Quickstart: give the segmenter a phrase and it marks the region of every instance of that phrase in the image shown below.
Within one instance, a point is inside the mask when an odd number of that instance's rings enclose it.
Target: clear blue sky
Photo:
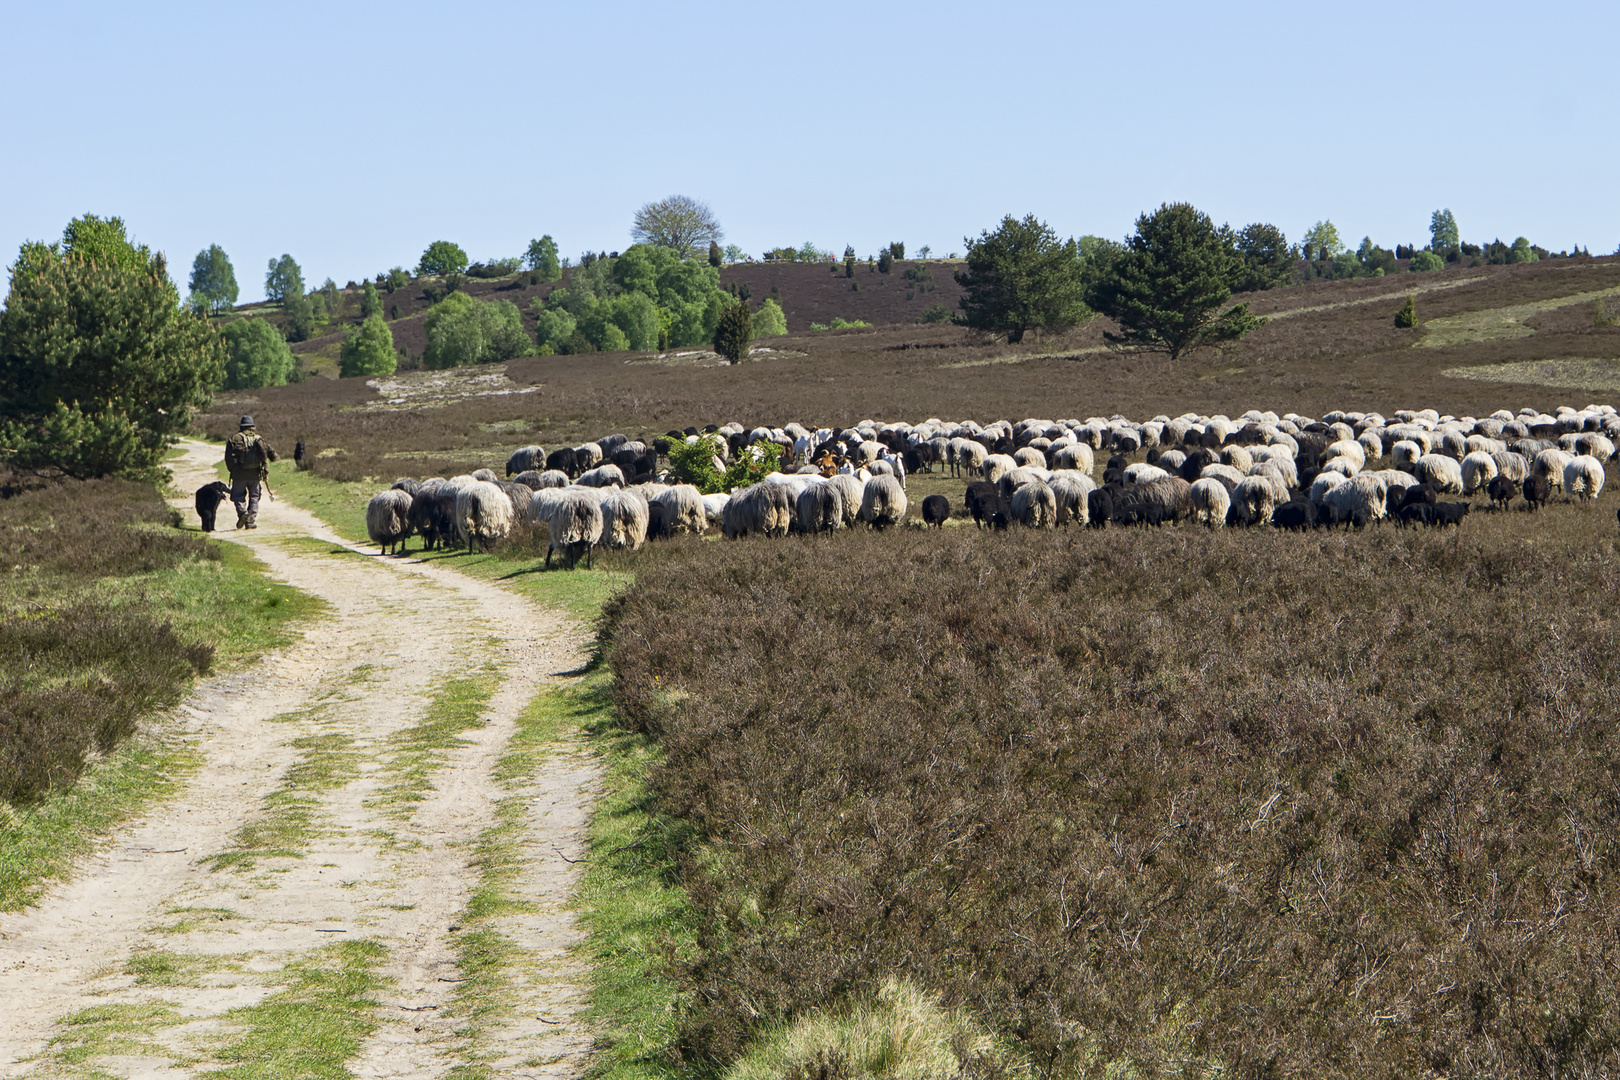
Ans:
[[[982,3],[511,3],[451,4],[5,3],[0,12],[0,64],[10,100],[0,114],[0,251],[8,266],[24,239],[52,239],[79,212],[122,215],[135,238],[167,253],[181,287],[196,251],[217,241],[233,259],[244,300],[260,296],[266,260],[290,251],[310,282],[356,279],[414,260],[432,239],[456,240],[475,260],[521,253],[531,237],[550,232],[566,254],[626,247],[631,214],[644,202],[678,192],[708,201],[733,241],[749,252],[805,240],[866,255],[892,239],[945,254],[1007,213],[1036,213],[1064,234],[1124,237],[1141,210],[1182,199],[1233,225],[1269,220],[1296,240],[1318,218],[1332,219],[1346,241],[1424,242],[1431,210],[1451,207],[1467,240],[1526,237],[1556,250],[1578,243],[1607,254],[1620,242],[1614,65],[1620,9],[1615,3]]]

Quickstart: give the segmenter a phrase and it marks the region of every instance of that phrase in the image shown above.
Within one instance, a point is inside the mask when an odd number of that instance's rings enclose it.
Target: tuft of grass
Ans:
[[[313,1080],[349,1080],[347,1062],[358,1054],[364,1041],[377,1027],[375,992],[387,983],[375,970],[388,954],[383,946],[369,939],[334,943],[291,962],[282,975],[291,984],[258,1004],[229,1011],[223,1018],[242,1032],[213,1055],[227,1067],[202,1074],[234,1080],[276,1080],[295,1077]]]
[[[588,935],[583,948],[592,965],[588,1016],[598,1031],[597,1051],[587,1073],[594,1080],[666,1080],[683,1074],[677,1049],[681,986],[669,973],[670,958],[689,962],[696,950],[698,922],[696,912],[681,882],[680,859],[697,844],[689,828],[660,809],[648,785],[648,773],[662,758],[652,739],[627,729],[619,719],[608,692],[606,672],[598,671],[558,694],[590,736],[604,763],[603,789],[588,830],[588,855],[576,904]]]
[[[395,818],[408,817],[416,805],[426,798],[431,788],[431,775],[442,763],[443,752],[464,744],[460,734],[483,724],[482,713],[500,682],[498,667],[492,662],[486,662],[475,674],[446,681],[434,696],[421,722],[399,732],[393,737],[389,757],[382,774],[390,778],[373,799],[374,804],[388,807]]]
[[[1578,292],[1522,303],[1481,309],[1428,320],[1423,325],[1420,347],[1441,348],[1528,337],[1538,332],[1526,322],[1530,317],[1562,307],[1595,303],[1616,295],[1620,290],[1609,288],[1591,291]]]
[[[944,1008],[937,995],[928,993],[909,979],[886,979],[873,998],[802,1016],[762,1035],[744,1056],[725,1071],[723,1080],[780,1080],[785,1077],[843,1076],[890,1080],[934,1080],[941,1077],[974,1076],[1021,1077],[1031,1072],[1028,1060],[999,1042],[965,1010]]]
[[[51,1040],[51,1056],[57,1064],[79,1065],[96,1056],[116,1054],[142,1054],[151,1052],[151,1043],[143,1038],[155,1029],[176,1024],[182,1019],[173,1007],[162,1003],[120,1004],[115,1003],[93,1006],[70,1015],[62,1021],[63,1032]]]
[[[136,985],[149,986],[181,986],[194,987],[200,985],[199,976],[230,967],[236,962],[233,958],[218,955],[186,954],[163,950],[147,950],[134,953],[126,964],[124,973],[136,976]]]
[[[169,908],[165,914],[181,916],[176,922],[158,928],[160,932],[171,934],[184,934],[203,929],[216,928],[219,924],[230,921],[240,920],[244,917],[230,908],[178,906]]]
[[[302,858],[309,839],[314,835],[322,793],[340,788],[359,775],[361,755],[352,737],[343,732],[324,732],[296,738],[291,744],[305,753],[287,770],[282,786],[265,798],[266,813],[238,829],[229,850],[209,856],[201,861],[216,871],[229,869],[252,870],[262,858]]]

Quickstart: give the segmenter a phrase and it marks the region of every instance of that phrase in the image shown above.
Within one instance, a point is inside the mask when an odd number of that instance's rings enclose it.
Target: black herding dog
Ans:
[[[216,516],[219,505],[230,498],[230,487],[221,481],[215,481],[196,490],[194,505],[201,521],[202,530],[206,532],[215,532]]]

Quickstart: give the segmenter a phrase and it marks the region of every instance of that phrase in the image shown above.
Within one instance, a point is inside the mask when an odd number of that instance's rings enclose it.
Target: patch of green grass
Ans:
[[[243,916],[231,909],[215,907],[197,907],[181,906],[169,908],[165,914],[181,916],[175,923],[157,928],[163,933],[178,934],[190,933],[197,930],[215,928],[218,924],[230,921],[241,920]]]
[[[228,869],[250,870],[265,858],[301,858],[310,838],[315,834],[321,794],[342,786],[357,776],[361,755],[352,737],[343,732],[326,732],[296,738],[291,745],[305,753],[288,770],[281,787],[266,797],[266,814],[239,829],[230,850],[207,857],[203,862],[217,871]]]
[[[152,1045],[141,1037],[158,1028],[177,1024],[181,1018],[172,1006],[162,1003],[104,1004],[84,1009],[65,1018],[62,1023],[63,1032],[51,1040],[51,1057],[57,1065],[78,1065],[95,1056],[114,1054],[138,1054],[152,1051]]]
[[[518,717],[515,730],[493,775],[508,793],[496,804],[494,823],[482,833],[475,848],[479,880],[462,915],[463,930],[456,938],[458,964],[465,980],[455,987],[456,1013],[465,1020],[458,1033],[469,1041],[469,1060],[450,1074],[458,1080],[472,1080],[494,1074],[480,1052],[479,1037],[487,1025],[511,1013],[510,999],[517,968],[525,959],[520,949],[497,929],[493,919],[532,911],[534,906],[517,895],[513,883],[529,860],[522,844],[531,823],[530,801],[526,784],[569,726],[577,727],[579,711],[575,698],[565,689],[553,688],[538,694]]]
[[[1620,390],[1620,361],[1591,358],[1568,358],[1469,366],[1446,369],[1443,374],[1452,378],[1579,389],[1594,392]]]
[[[422,721],[397,733],[392,740],[392,752],[384,769],[388,781],[373,800],[378,805],[389,806],[394,817],[408,817],[415,805],[425,799],[431,788],[430,775],[443,764],[443,752],[464,744],[461,734],[484,723],[481,714],[499,684],[499,672],[492,662],[487,663],[472,675],[447,681],[433,699]]]
[[[388,955],[382,946],[370,940],[336,942],[294,961],[284,972],[291,985],[255,1005],[229,1011],[223,1019],[243,1032],[214,1055],[229,1066],[203,1075],[243,1080],[278,1080],[291,1077],[325,1080],[347,1080],[351,1075],[346,1065],[377,1026],[375,992],[386,984],[374,969]]]
[[[216,955],[186,954],[163,950],[149,950],[134,953],[126,964],[123,973],[136,976],[136,985],[196,987],[200,984],[199,976],[232,966],[236,961],[231,957]]]
[[[36,903],[50,882],[69,879],[76,859],[87,853],[116,826],[173,794],[202,761],[195,747],[168,732],[142,733],[120,744],[111,754],[90,764],[73,787],[34,806],[18,809],[0,801],[0,911],[17,911]]]
[[[319,477],[311,472],[298,470],[290,460],[271,464],[271,484],[277,496],[313,513],[332,528],[340,536],[358,544],[370,542],[364,519],[366,505],[376,492],[387,487],[391,481],[377,483],[339,482]]]
[[[1537,331],[1524,323],[1531,316],[1562,307],[1585,303],[1620,294],[1620,290],[1609,288],[1507,306],[1473,311],[1428,320],[1422,323],[1421,347],[1438,348],[1533,336]]]
[[[584,948],[592,963],[589,1017],[599,1030],[598,1049],[588,1074],[595,1080],[664,1080],[682,1074],[675,1056],[677,985],[664,974],[670,952],[688,957],[694,949],[696,927],[690,901],[680,882],[676,859],[682,847],[693,842],[688,829],[659,812],[647,785],[647,772],[660,758],[650,738],[622,730],[608,694],[609,674],[597,670],[574,687],[559,692],[596,743],[605,763],[603,790],[588,831],[589,852],[576,904],[588,933]]]

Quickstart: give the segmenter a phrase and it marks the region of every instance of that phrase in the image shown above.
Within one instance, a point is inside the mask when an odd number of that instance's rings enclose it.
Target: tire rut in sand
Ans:
[[[493,586],[429,564],[377,557],[343,542],[313,516],[282,503],[265,503],[256,530],[221,534],[252,548],[276,576],[327,601],[331,611],[297,642],[243,671],[202,681],[177,717],[196,742],[204,763],[179,796],[113,837],[107,848],[30,912],[0,916],[0,998],[9,1004],[0,1039],[0,1076],[89,1071],[121,1076],[198,1074],[220,1066],[222,1052],[249,1053],[256,1031],[336,967],[375,988],[350,1000],[348,1021],[325,1049],[359,1077],[431,1077],[474,1063],[536,1075],[573,1075],[590,1038],[577,1019],[581,978],[567,951],[578,936],[563,902],[572,890],[597,769],[574,736],[565,737],[536,772],[502,785],[492,775],[525,707],[553,676],[580,667],[588,641],[582,626]],[[525,860],[505,887],[522,901],[488,925],[508,947],[504,1008],[468,1033],[457,926],[480,879],[474,863],[480,839],[495,825],[498,804]],[[219,448],[189,442],[175,466],[177,487],[187,491],[213,479]],[[336,1020],[339,1006],[324,1005],[309,1014]],[[302,536],[331,545],[321,555]]]

